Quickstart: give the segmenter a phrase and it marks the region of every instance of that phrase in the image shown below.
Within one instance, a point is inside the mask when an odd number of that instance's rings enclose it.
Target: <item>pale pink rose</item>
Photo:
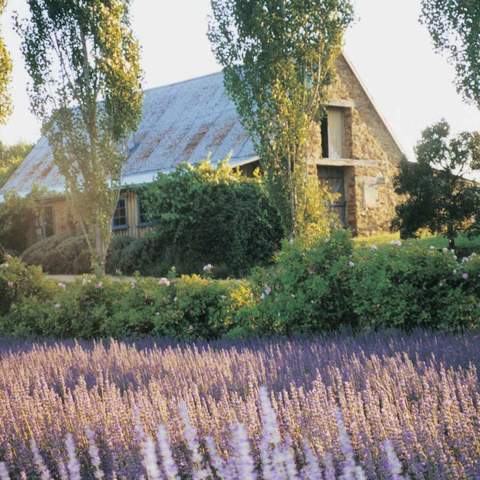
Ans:
[[[170,280],[167,278],[163,277],[159,279],[158,284],[162,286],[170,286]]]

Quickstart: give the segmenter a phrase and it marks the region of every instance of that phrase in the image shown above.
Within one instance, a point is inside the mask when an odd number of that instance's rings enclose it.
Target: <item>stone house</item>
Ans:
[[[146,91],[141,125],[129,141],[129,157],[123,172],[122,182],[124,187],[111,225],[116,234],[142,236],[148,229],[143,217],[141,201],[134,187],[152,181],[159,172],[170,172],[181,162],[197,163],[209,156],[213,164],[229,156],[231,165],[238,167],[248,175],[259,163],[251,140],[241,125],[234,105],[225,92],[222,73],[218,73]],[[367,235],[388,231],[397,200],[393,187],[393,180],[399,164],[404,155],[391,130],[362,84],[351,63],[343,54],[337,61],[337,80],[332,89],[327,109],[327,116],[315,132],[322,141],[312,143],[309,171],[325,182],[338,194],[333,209],[337,212],[342,223],[356,234]],[[34,237],[39,238],[71,231],[72,225],[62,194],[64,182],[53,162],[47,139],[42,138],[0,191],[0,197],[12,191],[26,196],[35,185],[52,193],[51,200],[46,202],[34,230]]]

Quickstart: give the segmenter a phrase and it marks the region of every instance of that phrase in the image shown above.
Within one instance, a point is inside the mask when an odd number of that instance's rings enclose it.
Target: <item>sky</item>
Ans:
[[[480,125],[480,113],[475,107],[467,105],[457,93],[454,84],[454,70],[444,57],[434,52],[430,37],[424,26],[419,24],[420,0],[354,0],[357,19],[346,35],[345,51],[408,156],[413,159],[413,149],[424,128],[443,118],[451,124],[453,132],[478,129]],[[210,10],[210,0],[133,0],[132,17],[133,28],[142,46],[142,64],[144,71],[144,88],[150,88],[192,78],[221,70],[211,51],[206,35]],[[7,124],[0,128],[0,140],[8,145],[23,140],[33,142],[40,137],[40,124],[30,112],[27,91],[28,77],[20,51],[20,39],[12,27],[12,12],[17,11],[22,15],[26,12],[26,0],[9,0],[7,10],[2,20],[2,31],[13,59],[14,69],[11,90],[15,109]]]

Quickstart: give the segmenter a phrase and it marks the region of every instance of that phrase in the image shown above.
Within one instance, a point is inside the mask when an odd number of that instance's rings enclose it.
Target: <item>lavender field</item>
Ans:
[[[185,345],[107,343],[86,344],[63,343],[40,345],[0,341],[0,462],[0,478],[122,479],[207,478],[244,479],[365,479],[480,479],[480,386],[477,368],[480,363],[479,335],[456,337],[418,333],[409,337],[383,333],[357,339],[346,336],[328,339]]]

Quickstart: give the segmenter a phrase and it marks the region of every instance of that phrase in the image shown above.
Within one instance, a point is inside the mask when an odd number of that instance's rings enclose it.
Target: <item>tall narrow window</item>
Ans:
[[[54,210],[52,206],[46,206],[43,211],[43,229],[45,238],[48,237],[53,236],[55,233],[54,222]]]
[[[329,158],[329,144],[328,123],[328,116],[326,115],[322,118],[321,125],[321,130],[322,152],[322,158]]]
[[[329,158],[334,159],[340,159],[344,158],[344,108],[328,108],[328,136],[329,154]]]
[[[145,206],[142,196],[141,192],[137,193],[137,201],[138,213],[139,223],[140,225],[144,225],[148,223],[148,218],[147,218]]]
[[[124,228],[128,226],[127,219],[126,198],[120,198],[117,204],[113,219],[113,229],[119,229]]]

